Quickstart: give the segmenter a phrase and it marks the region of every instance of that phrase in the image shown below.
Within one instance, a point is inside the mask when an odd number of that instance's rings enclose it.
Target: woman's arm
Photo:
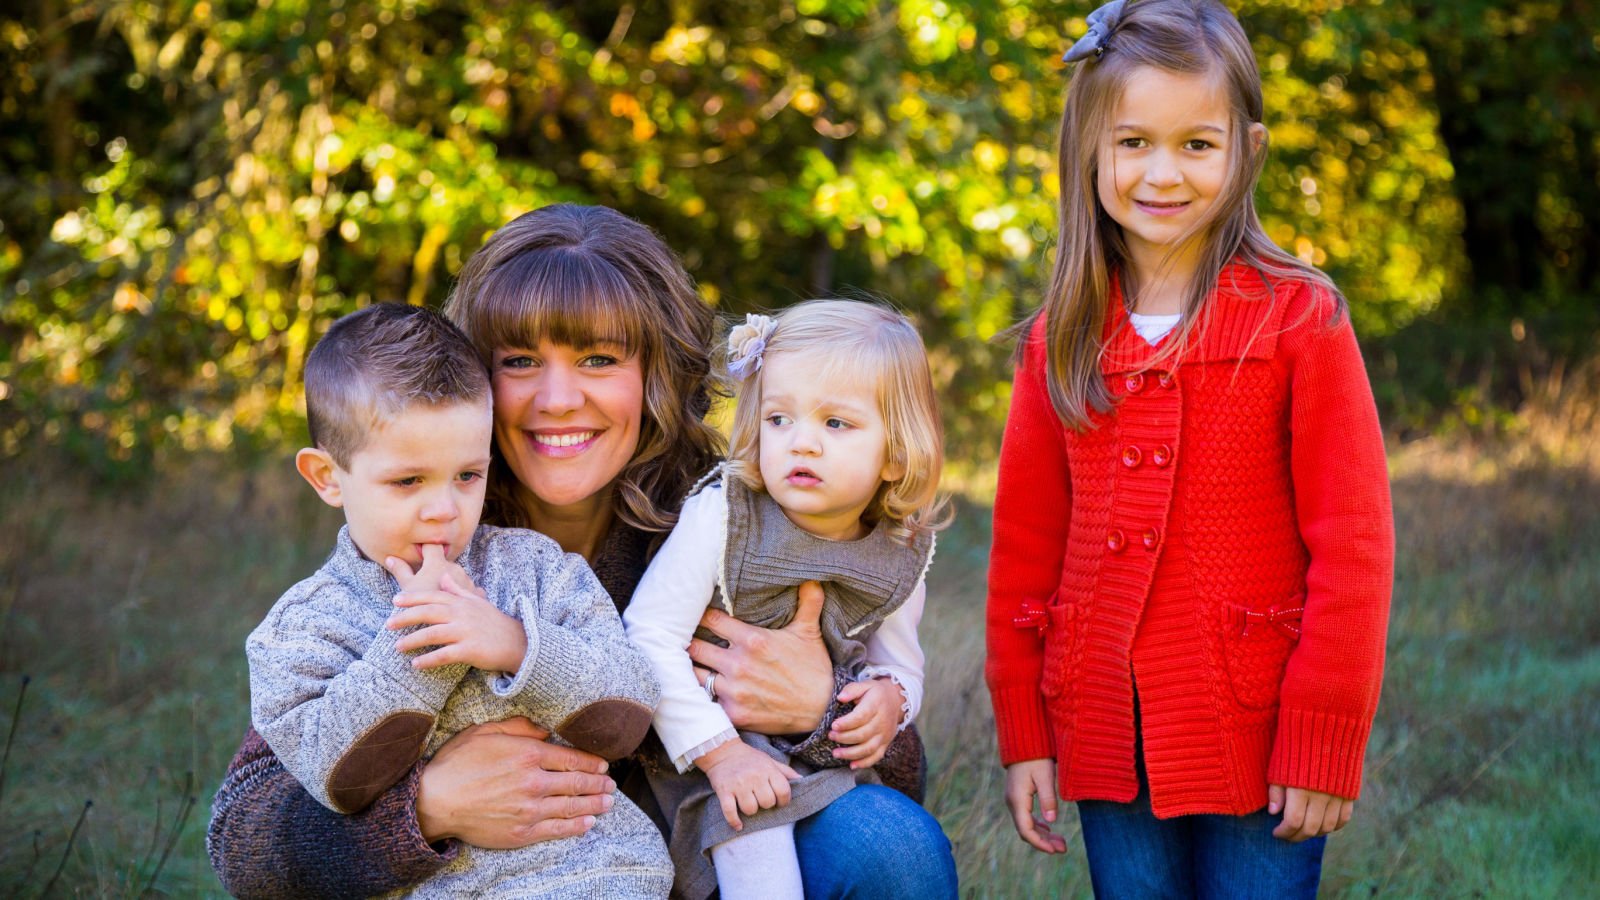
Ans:
[[[466,729],[447,742],[426,765],[418,764],[360,814],[340,815],[321,805],[288,773],[255,731],[249,730],[215,797],[206,841],[211,863],[226,891],[241,898],[305,898],[369,896],[419,884],[453,859],[461,842],[487,847],[512,847],[583,833],[605,809],[614,786],[597,758],[543,742],[545,733],[520,718]]]

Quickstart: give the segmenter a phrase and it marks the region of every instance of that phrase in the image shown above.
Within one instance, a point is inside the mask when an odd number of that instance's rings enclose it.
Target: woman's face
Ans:
[[[621,345],[605,343],[576,347],[543,341],[535,348],[497,348],[492,359],[495,442],[516,478],[538,502],[552,511],[575,507],[597,498],[609,487],[636,453],[640,439],[644,392],[642,362],[637,354],[629,356]]]

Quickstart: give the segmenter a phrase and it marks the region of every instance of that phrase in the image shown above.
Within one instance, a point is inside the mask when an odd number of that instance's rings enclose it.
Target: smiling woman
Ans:
[[[650,229],[608,208],[555,205],[525,215],[502,227],[465,265],[445,310],[468,336],[493,375],[495,444],[484,513],[486,523],[534,528],[588,561],[619,609],[626,609],[662,533],[671,530],[692,480],[716,463],[723,445],[719,434],[703,421],[717,387],[709,362],[717,323],[675,256]],[[521,719],[463,730],[359,815],[329,817],[251,731],[216,797],[207,847],[225,888],[239,896],[350,896],[375,894],[417,885],[457,857],[459,845],[509,848],[586,833],[607,812],[613,783],[647,810],[654,805],[642,772],[545,741],[547,733]],[[905,794],[868,785],[796,826],[795,842],[808,896],[938,897],[954,895],[954,862],[939,824]],[[718,701],[737,727],[823,742],[841,709],[832,698],[842,676],[833,670],[814,610],[780,630],[758,629],[708,614],[707,622],[730,646],[695,650],[697,660],[716,659]],[[894,783],[907,793],[920,793],[921,748],[912,730],[892,744],[888,758],[911,777]]]

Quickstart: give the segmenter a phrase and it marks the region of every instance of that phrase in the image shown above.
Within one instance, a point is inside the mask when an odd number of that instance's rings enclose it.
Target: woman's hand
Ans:
[[[711,672],[717,673],[716,698],[737,728],[767,735],[806,734],[819,727],[831,701],[834,681],[831,661],[821,635],[820,620],[824,596],[820,584],[811,580],[800,585],[795,618],[783,629],[766,629],[742,623],[718,609],[707,609],[700,624],[729,642],[727,649],[698,639],[692,641],[688,651],[696,666],[696,676],[703,685]]]
[[[1056,765],[1054,759],[1044,758],[1013,763],[1005,768],[1005,798],[1019,836],[1031,846],[1047,854],[1066,852],[1065,837],[1052,833],[1051,826],[1057,819],[1058,798],[1056,788]],[[1034,799],[1037,795],[1041,815],[1035,816],[1033,812]]]
[[[845,685],[836,698],[842,703],[855,703],[854,709],[834,721],[828,735],[829,739],[843,746],[835,749],[832,754],[835,758],[849,760],[851,769],[871,768],[880,761],[897,731],[904,711],[905,696],[901,688],[888,678],[874,678]]]
[[[1283,819],[1273,832],[1274,837],[1294,843],[1332,833],[1343,828],[1351,818],[1355,801],[1318,791],[1273,784],[1269,786],[1268,813],[1275,815],[1282,811]]]
[[[716,794],[726,821],[735,831],[743,830],[739,813],[752,816],[760,810],[786,805],[791,797],[789,782],[801,778],[796,771],[735,738],[698,757],[693,763],[706,774]]]
[[[521,717],[469,727],[448,740],[422,769],[416,811],[421,833],[431,843],[451,837],[481,848],[514,849],[541,841],[583,834],[594,824],[595,817],[612,808],[615,783],[605,775],[607,764],[596,756],[544,742],[549,733]]]

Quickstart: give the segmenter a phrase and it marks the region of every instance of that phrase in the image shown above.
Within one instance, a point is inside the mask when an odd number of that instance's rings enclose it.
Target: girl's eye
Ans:
[[[482,473],[475,471],[464,471],[457,476],[460,482],[469,484],[483,477]]]
[[[789,424],[790,420],[786,415],[779,413],[775,413],[767,416],[765,421],[774,426],[781,426]]]
[[[579,364],[586,368],[602,368],[616,365],[620,362],[616,357],[605,354],[592,354],[584,357]]]
[[[524,369],[533,367],[535,363],[534,359],[530,356],[521,354],[516,354],[503,357],[499,364],[502,369]]]
[[[831,429],[842,429],[851,427],[849,422],[837,417],[830,417],[825,420],[826,426]]]
[[[1213,146],[1210,142],[1202,139],[1194,139],[1185,143],[1185,149],[1192,151],[1203,151],[1209,149]]]
[[[1144,138],[1132,137],[1122,139],[1118,142],[1120,146],[1133,149],[1140,149],[1146,145]]]

